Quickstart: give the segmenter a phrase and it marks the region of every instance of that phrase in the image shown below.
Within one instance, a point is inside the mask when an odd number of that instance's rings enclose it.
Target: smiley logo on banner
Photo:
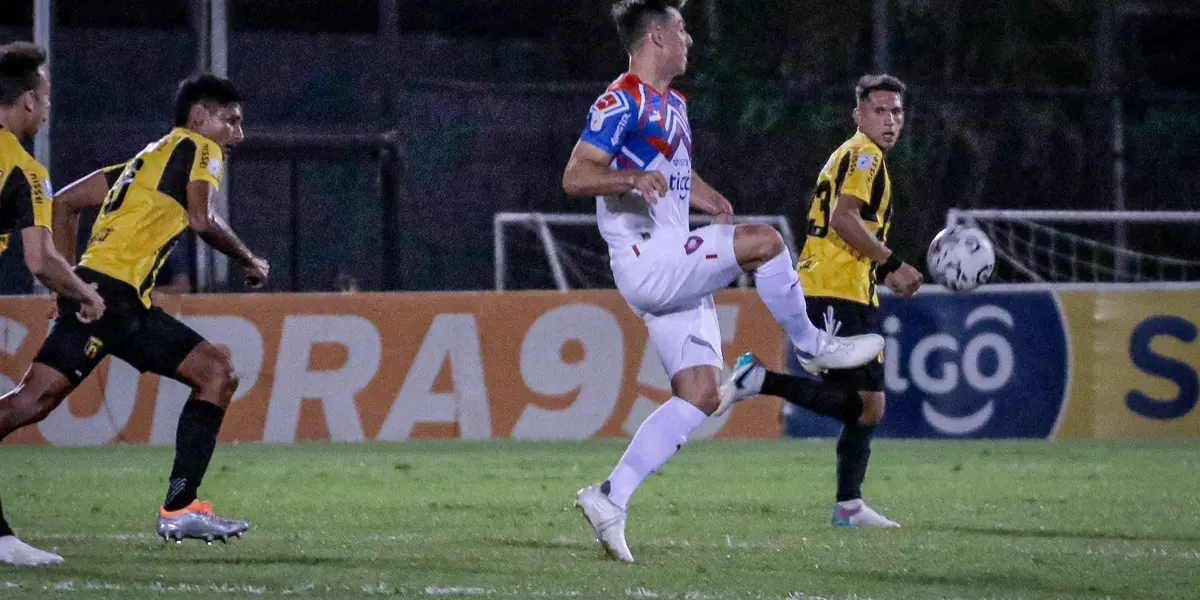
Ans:
[[[1050,293],[1010,294],[970,294],[930,294],[899,302],[889,297],[884,302],[880,316],[887,343],[885,351],[885,381],[889,397],[889,410],[881,428],[884,434],[905,437],[1045,438],[1053,432],[1065,403],[1069,376],[1068,347],[1061,312]]]

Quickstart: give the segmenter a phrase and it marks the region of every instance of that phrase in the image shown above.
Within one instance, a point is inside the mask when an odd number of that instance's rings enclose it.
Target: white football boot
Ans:
[[[601,489],[599,485],[592,485],[578,491],[575,504],[594,530],[595,538],[613,559],[631,564],[634,560],[625,540],[625,528],[627,512],[614,503]]]
[[[30,567],[54,565],[63,563],[64,559],[59,555],[32,547],[14,536],[0,536],[0,564],[6,564],[15,566]]]
[[[736,403],[759,394],[763,384],[766,368],[753,353],[746,353],[739,358],[732,371],[726,377],[719,388],[719,406],[711,416],[719,417],[724,414]]]
[[[808,372],[814,375],[819,375],[829,370],[848,369],[858,367],[878,358],[884,349],[885,341],[882,336],[875,334],[867,334],[845,337],[836,337],[841,325],[834,317],[833,307],[828,307],[824,315],[825,329],[818,331],[816,354],[811,355],[796,349],[800,365]]]
[[[899,528],[900,524],[889,519],[865,504],[861,499],[839,502],[834,505],[832,512],[831,524],[835,527],[881,528]]]

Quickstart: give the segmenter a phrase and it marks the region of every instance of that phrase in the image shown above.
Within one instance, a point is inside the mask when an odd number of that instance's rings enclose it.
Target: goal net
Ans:
[[[574,213],[506,213],[494,215],[495,289],[501,291],[508,289],[552,289],[567,291],[572,289],[611,288],[614,284],[609,268],[607,246],[597,230],[596,214]],[[779,230],[792,255],[796,256],[795,238],[785,216],[778,215],[742,215],[733,217],[735,223],[762,223],[771,225]],[[693,214],[691,221],[693,228],[711,223],[711,217]],[[751,279],[743,275],[736,282],[737,287],[750,287]]]
[[[947,217],[947,226],[962,224],[973,225],[984,231],[992,241],[997,255],[997,267],[992,282],[1047,282],[1116,283],[1200,281],[1200,239],[1196,235],[1200,212],[1170,211],[1068,211],[1043,210],[951,210]]]

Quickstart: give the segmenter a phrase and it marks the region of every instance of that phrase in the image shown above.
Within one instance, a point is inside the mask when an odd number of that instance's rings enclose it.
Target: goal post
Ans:
[[[1006,273],[1000,279],[1015,282],[1051,283],[1128,283],[1200,281],[1200,251],[1182,249],[1177,242],[1193,237],[1196,225],[1200,223],[1200,211],[991,210],[977,209],[953,209],[947,212],[946,227],[964,224],[981,228],[992,241],[998,260]]]
[[[600,241],[596,214],[579,213],[502,212],[494,215],[493,224],[494,246],[494,290],[503,291],[509,287],[510,251],[514,230],[523,230],[534,235],[542,257],[548,266],[555,289],[562,292],[589,285],[573,285],[570,275],[578,275],[590,268],[595,270],[595,264],[603,259],[602,269],[607,269],[607,258],[602,248],[590,249],[566,240],[555,234],[557,228],[590,229],[583,234]],[[753,223],[768,224],[778,229],[794,259],[797,255],[794,235],[786,217],[779,215],[734,215],[734,224]],[[711,216],[695,214],[689,218],[693,227],[706,225],[711,222]],[[743,275],[738,282],[739,287],[749,287],[749,278]],[[580,258],[586,261],[585,266],[578,263]]]

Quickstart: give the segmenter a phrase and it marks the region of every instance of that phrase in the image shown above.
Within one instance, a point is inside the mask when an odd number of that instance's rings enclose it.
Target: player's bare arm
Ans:
[[[887,264],[894,254],[868,230],[861,216],[863,200],[853,195],[840,194],[835,202],[830,221],[830,226],[854,251],[877,264]],[[916,292],[922,281],[921,273],[909,264],[901,264],[885,277],[884,282],[892,291],[902,296],[910,296]]]
[[[705,181],[693,169],[692,173],[690,202],[692,207],[714,217],[714,223],[725,224],[732,224],[732,218],[734,210],[730,202],[721,194]]]
[[[103,170],[97,170],[65,187],[55,195],[53,220],[54,244],[64,259],[73,264],[77,258],[78,220],[80,212],[91,207],[98,207],[102,205],[108,191],[108,182]]]
[[[611,168],[613,156],[589,143],[581,141],[577,143],[570,157],[563,176],[563,188],[566,193],[573,196],[586,196],[619,195],[636,191],[653,204],[669,190],[666,178],[658,171],[615,170]]]
[[[247,281],[253,287],[259,287],[265,283],[269,274],[269,265],[266,260],[255,255],[238,237],[221,217],[211,210],[211,200],[216,190],[211,184],[205,181],[193,181],[188,184],[187,189],[189,226],[207,243],[216,250],[237,261],[247,269]]]
[[[26,227],[21,232],[26,264],[32,274],[52,292],[80,302],[79,321],[87,323],[99,318],[103,314],[105,306],[94,285],[89,285],[78,278],[64,258],[56,251],[51,231],[43,226]]]

